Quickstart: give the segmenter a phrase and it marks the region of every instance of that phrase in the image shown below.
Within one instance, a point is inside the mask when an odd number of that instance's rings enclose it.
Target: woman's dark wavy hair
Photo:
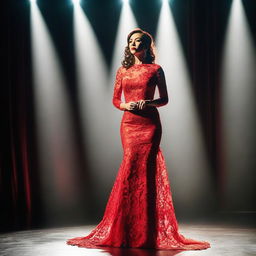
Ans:
[[[142,41],[143,47],[147,49],[145,60],[145,63],[151,64],[154,63],[155,60],[154,45],[153,37],[147,32],[139,28],[136,28],[128,34],[127,39],[127,45],[125,48],[124,54],[124,58],[121,65],[127,69],[132,66],[135,62],[135,58],[133,54],[130,52],[129,47],[129,41],[131,36],[135,33],[141,33],[142,35],[141,39]]]

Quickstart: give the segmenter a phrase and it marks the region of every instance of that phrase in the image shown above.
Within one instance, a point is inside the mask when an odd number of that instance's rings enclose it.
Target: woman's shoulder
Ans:
[[[160,65],[156,63],[153,64],[156,70],[162,69],[161,65]]]
[[[156,63],[153,63],[149,64],[145,64],[148,68],[150,70],[155,73],[159,72],[161,69],[162,71],[162,69],[161,65],[160,65]]]
[[[154,70],[157,75],[162,75],[160,74],[164,72],[162,66],[158,64],[154,63],[153,66],[154,64]]]
[[[151,64],[153,65],[157,68],[161,68],[161,65],[160,65],[156,63]]]
[[[125,66],[124,68],[122,65],[118,67],[116,72],[118,76],[119,75],[122,75],[126,69],[125,70]]]

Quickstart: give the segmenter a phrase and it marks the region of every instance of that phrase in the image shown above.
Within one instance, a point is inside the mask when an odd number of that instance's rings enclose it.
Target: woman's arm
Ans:
[[[121,101],[122,89],[122,67],[120,67],[117,71],[116,76],[114,88],[113,97],[112,101],[114,106],[119,109],[123,111],[126,110],[131,110],[135,109],[137,105],[136,102],[130,101],[132,102],[125,103]]]
[[[122,89],[122,70],[121,72],[122,67],[120,67],[117,71],[115,80],[113,96],[112,101],[113,105],[117,108],[121,110],[125,110],[126,109],[125,105],[126,104],[121,101]]]
[[[160,98],[153,100],[146,100],[146,105],[149,106],[153,106],[158,107],[163,106],[167,104],[169,100],[168,95],[166,83],[164,72],[162,68],[160,67],[157,71],[157,84],[159,92],[159,94]]]

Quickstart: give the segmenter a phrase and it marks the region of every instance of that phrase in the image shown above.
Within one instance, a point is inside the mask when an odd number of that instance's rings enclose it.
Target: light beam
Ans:
[[[256,64],[256,56],[255,47],[253,44],[253,39],[249,30],[244,9],[240,0],[234,0],[232,6],[228,24],[225,42],[222,71],[221,94],[220,92],[221,102],[222,135],[223,157],[223,187],[227,203],[226,207],[233,210],[250,210],[245,205],[254,205],[255,198],[251,197],[254,193],[256,183],[255,176],[255,144],[256,138],[255,134],[256,126],[255,114],[256,104],[255,98],[256,92],[256,74],[255,70]]]
[[[191,89],[191,83],[181,45],[172,14],[168,1],[164,0],[162,4],[157,30],[156,43],[159,63],[163,68],[165,72],[170,102],[164,107],[160,109],[164,130],[162,143],[169,168],[170,175],[173,179],[173,188],[177,202],[182,205],[180,208],[196,211],[200,207],[205,206],[204,202],[211,200],[211,186],[209,178],[210,172],[207,156],[202,134],[202,130]]]
[[[65,89],[65,79],[52,41],[40,11],[37,5],[31,5],[31,31],[32,49],[33,77],[35,97],[35,104],[39,152],[40,174],[40,178],[42,190],[42,198],[46,214],[47,222],[55,224],[68,217],[73,210],[71,204],[74,208],[79,201],[80,192],[78,184],[75,181],[77,166],[76,152],[73,139],[73,130],[70,113],[69,102]]]

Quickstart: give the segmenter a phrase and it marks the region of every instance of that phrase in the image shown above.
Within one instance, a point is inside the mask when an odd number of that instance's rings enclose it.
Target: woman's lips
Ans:
[[[135,50],[137,49],[134,47],[130,49]]]

